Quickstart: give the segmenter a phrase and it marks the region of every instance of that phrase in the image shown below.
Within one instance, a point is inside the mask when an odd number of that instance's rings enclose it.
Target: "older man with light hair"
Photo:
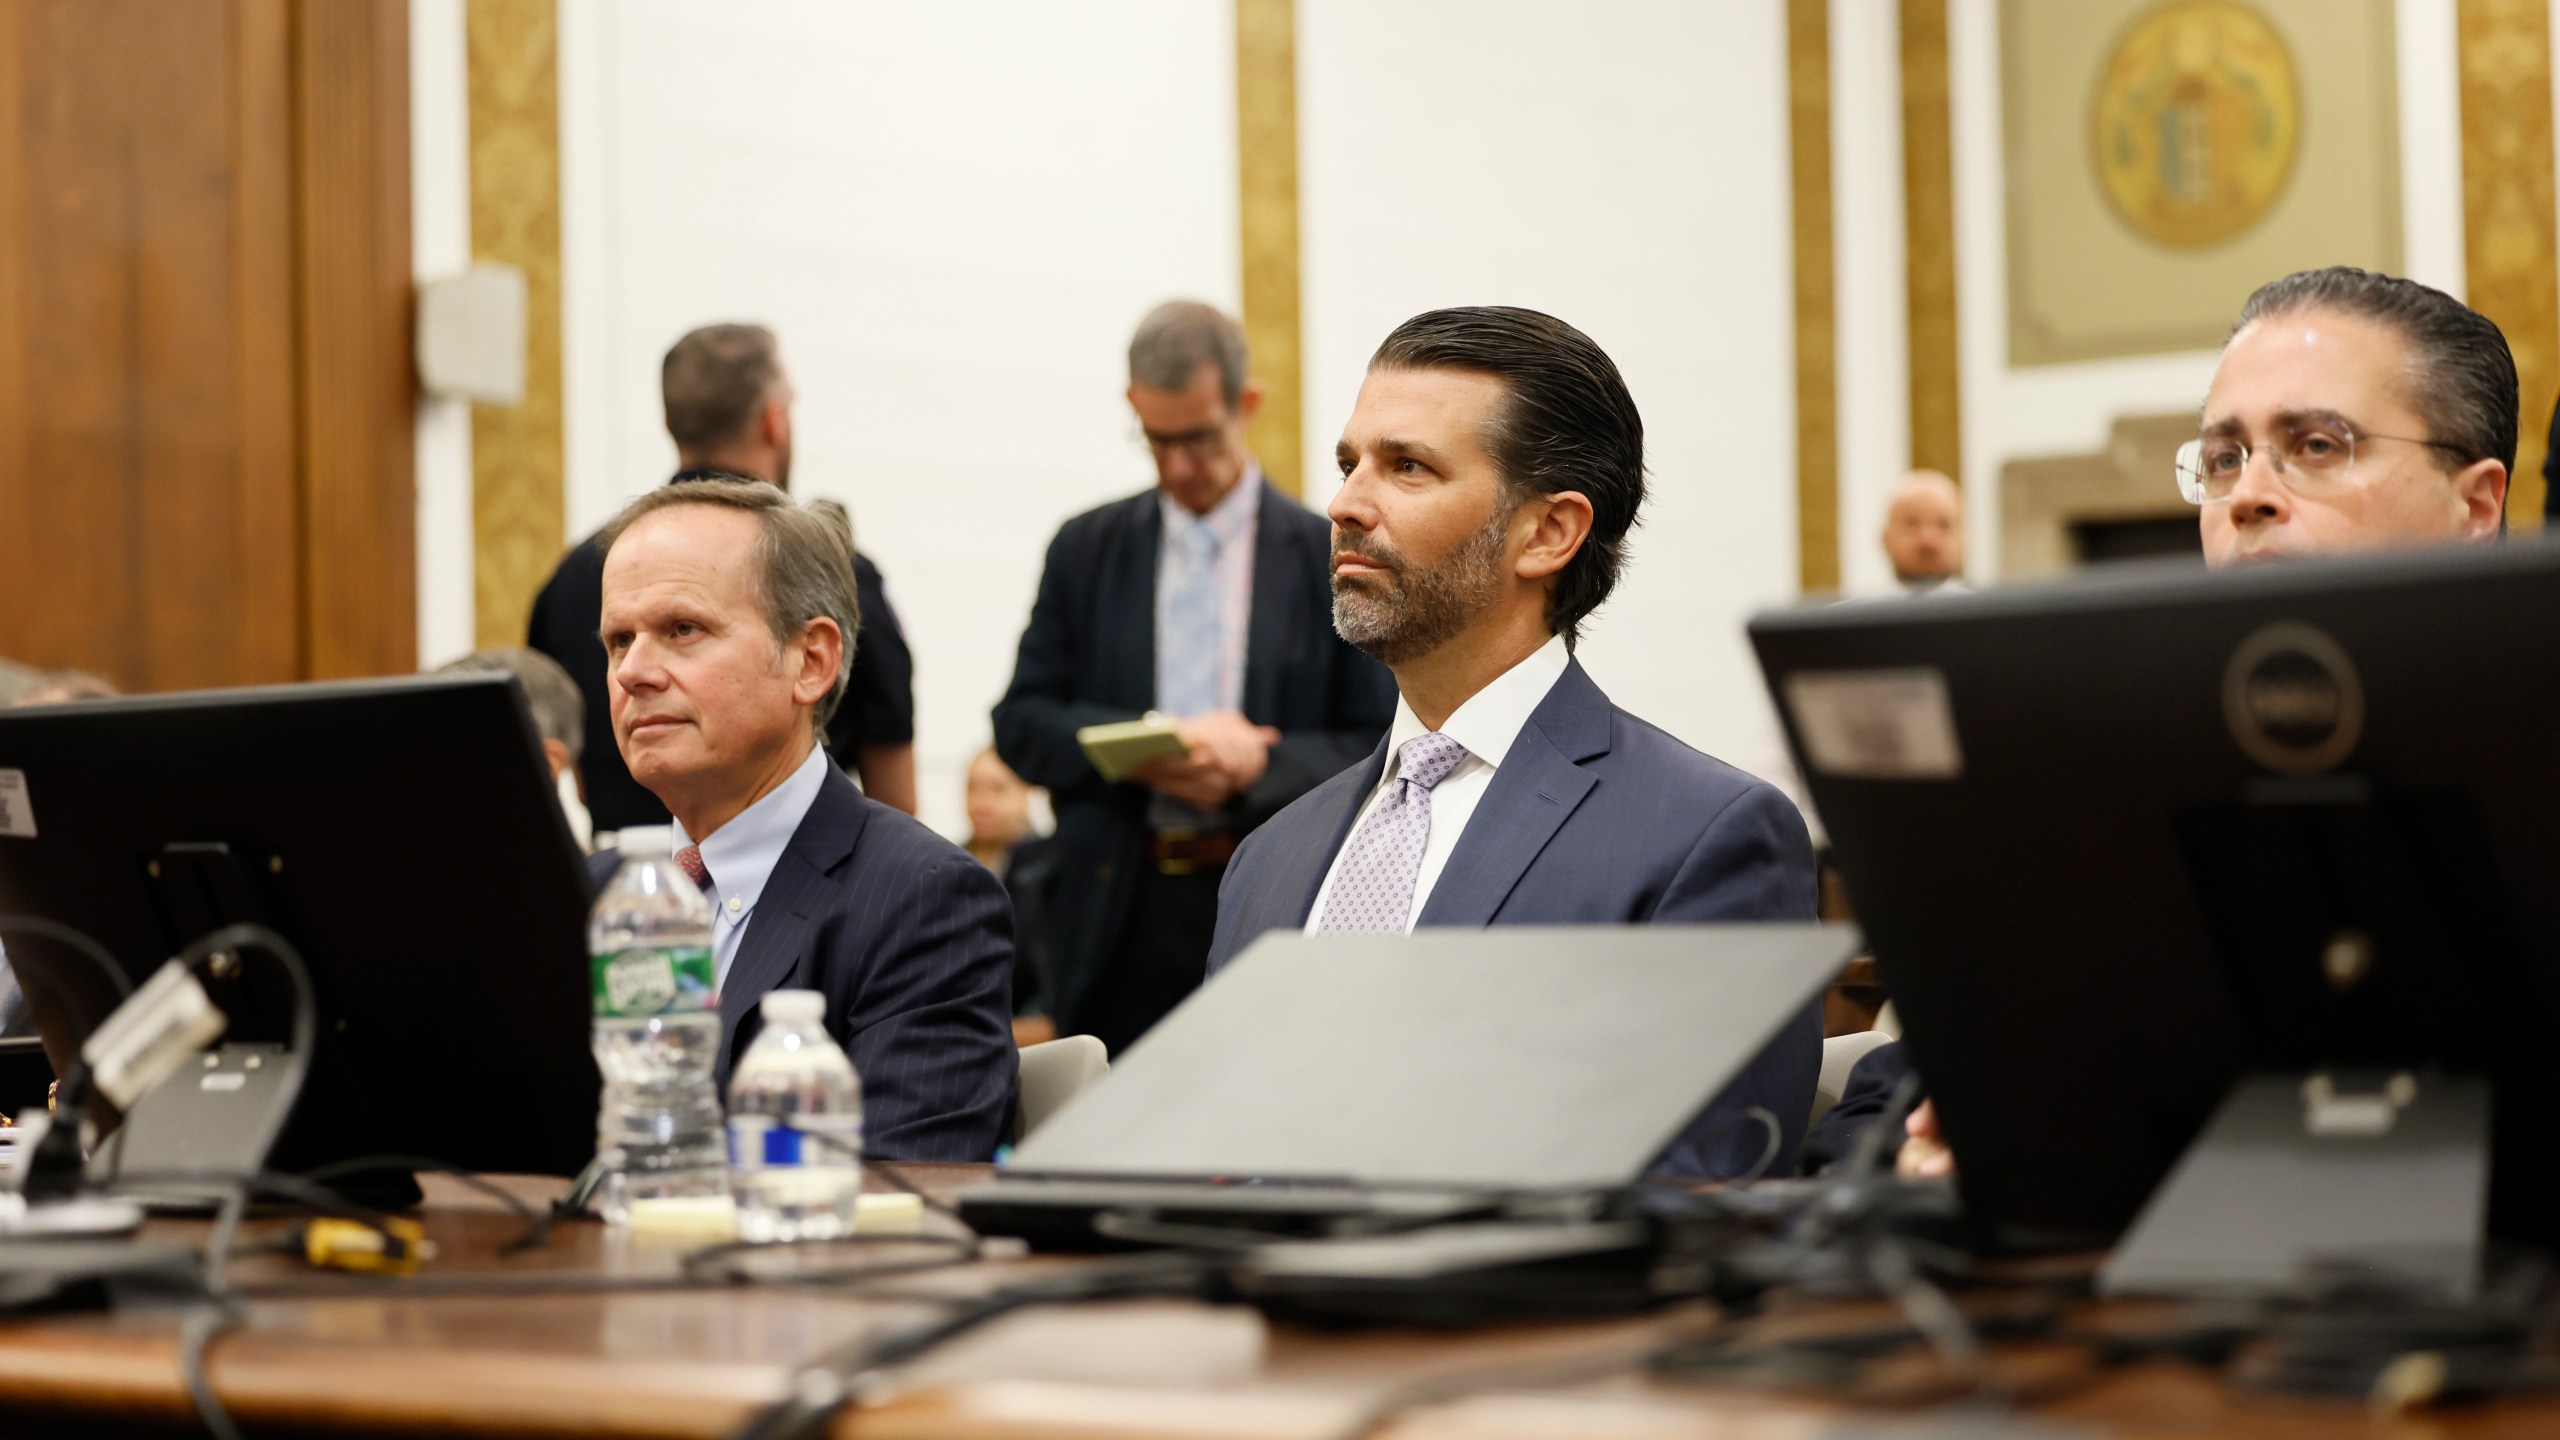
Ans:
[[[889,1160],[990,1160],[1012,1116],[1017,1064],[1010,1035],[1011,907],[999,882],[967,854],[904,813],[865,796],[829,761],[819,737],[845,690],[857,609],[844,533],[769,484],[705,478],[655,490],[632,503],[602,534],[601,631],[614,740],[632,775],[673,813],[680,864],[711,898],[722,1031],[718,1079],[755,1032],[760,997],[778,987],[821,991],[829,1031],[848,1051],[865,1085],[865,1152]]]

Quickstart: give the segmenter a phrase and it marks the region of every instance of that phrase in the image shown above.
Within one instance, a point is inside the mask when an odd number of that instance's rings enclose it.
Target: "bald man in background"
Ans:
[[[1962,498],[1956,484],[1942,472],[1923,469],[1907,473],[1893,491],[1880,540],[1902,592],[1914,596],[1968,591],[1962,577],[1964,551]]]

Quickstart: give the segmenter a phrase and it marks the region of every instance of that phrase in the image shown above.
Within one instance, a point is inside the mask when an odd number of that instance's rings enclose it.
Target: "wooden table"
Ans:
[[[420,1281],[322,1277],[281,1256],[242,1259],[232,1273],[241,1286],[337,1284],[344,1294],[251,1300],[241,1327],[214,1342],[207,1369],[217,1393],[253,1434],[720,1437],[784,1390],[799,1361],[932,1311],[913,1296],[971,1290],[1081,1263],[1045,1257],[983,1263],[895,1281],[902,1298],[855,1298],[810,1287],[505,1295],[500,1286],[632,1284],[674,1276],[682,1246],[640,1245],[591,1223],[565,1225],[544,1250],[503,1261],[494,1252],[520,1225],[490,1201],[433,1181],[424,1219],[441,1252]],[[1378,1433],[1398,1439],[1709,1436],[1722,1440],[1809,1440],[1823,1435],[1896,1435],[1888,1426],[1924,1417],[1918,1412],[1845,1411],[1832,1399],[1652,1382],[1629,1372],[1634,1360],[1707,1317],[1698,1309],[1605,1324],[1429,1332],[1314,1333],[1266,1325],[1250,1311],[1160,1300],[1021,1314],[952,1344],[877,1403],[839,1417],[834,1434],[852,1440],[994,1440],[998,1437],[1324,1437],[1341,1433],[1378,1405],[1438,1384],[1468,1394],[1403,1410]],[[180,1375],[181,1313],[141,1311],[0,1324],[0,1437],[197,1433]],[[2205,1372],[2164,1362],[2119,1372],[2034,1411],[2019,1427],[1936,1432],[1940,1435],[2051,1435],[2043,1422],[2068,1422],[2131,1437],[2362,1435],[2411,1440],[2499,1440],[2560,1435],[2560,1403],[2513,1402],[2382,1424],[2354,1404],[2244,1397]],[[782,1257],[792,1264],[874,1263],[924,1252],[875,1246]],[[1781,1307],[1769,1325],[1837,1323],[1844,1307],[1809,1303]],[[984,1173],[978,1167],[912,1167],[926,1188],[945,1192]],[[204,1226],[163,1221],[151,1236],[194,1242]],[[508,1182],[521,1193],[547,1199],[555,1182]],[[481,1293],[428,1294],[427,1285],[486,1285]]]

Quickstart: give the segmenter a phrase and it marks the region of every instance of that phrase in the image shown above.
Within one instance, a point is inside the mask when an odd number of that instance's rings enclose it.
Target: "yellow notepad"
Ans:
[[[1151,711],[1139,720],[1083,727],[1077,731],[1077,739],[1085,754],[1106,781],[1117,782],[1125,779],[1142,764],[1158,757],[1183,755],[1188,751],[1179,734],[1179,722],[1175,717]]]

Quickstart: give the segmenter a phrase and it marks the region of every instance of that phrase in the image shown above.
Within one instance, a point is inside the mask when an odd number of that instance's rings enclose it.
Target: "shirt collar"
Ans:
[[[1167,539],[1172,541],[1195,526],[1204,527],[1218,540],[1221,550],[1249,534],[1258,511],[1262,477],[1257,460],[1251,462],[1234,488],[1205,515],[1196,515],[1160,490],[1158,500]]]
[[[1569,665],[1571,657],[1562,635],[1557,635],[1470,697],[1442,724],[1440,732],[1461,743],[1472,757],[1497,770],[1523,728]],[[1429,732],[1400,695],[1390,734],[1388,776],[1392,776],[1404,743]]]
[[[831,761],[822,745],[816,745],[800,766],[780,784],[705,839],[692,843],[678,821],[675,831],[679,848],[688,843],[699,844],[702,862],[716,886],[715,908],[732,920],[752,910],[778,861],[821,790]],[[735,911],[728,903],[738,901]]]

